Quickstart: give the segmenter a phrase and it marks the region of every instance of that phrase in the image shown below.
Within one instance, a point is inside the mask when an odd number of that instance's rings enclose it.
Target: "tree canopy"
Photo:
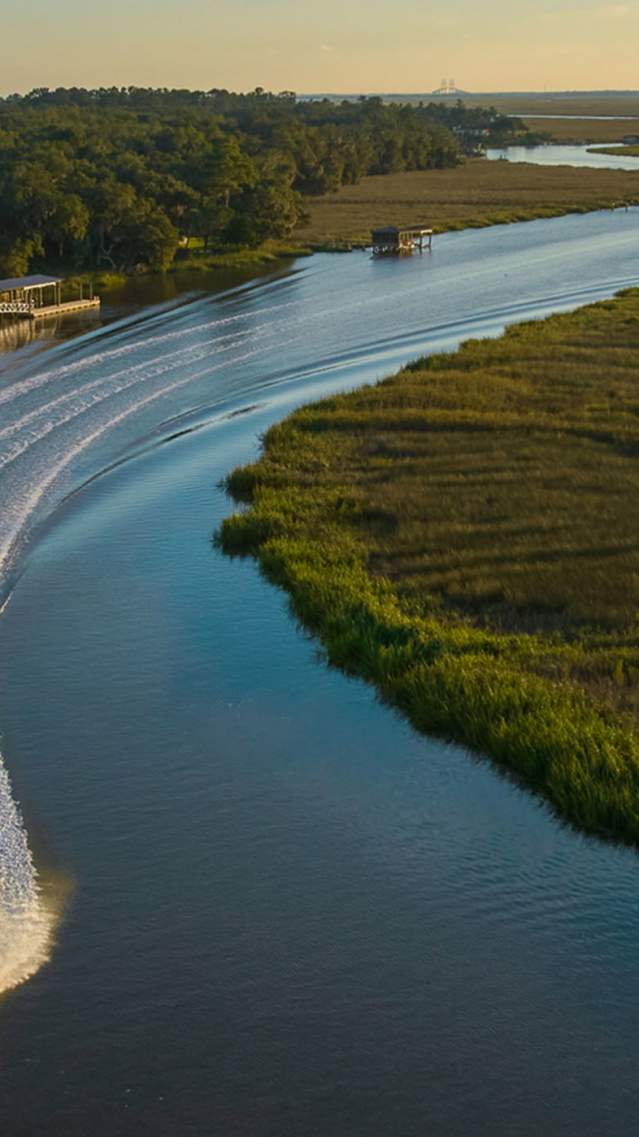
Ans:
[[[256,246],[269,237],[286,238],[304,214],[304,195],[331,192],[366,175],[449,166],[460,161],[460,122],[471,112],[458,108],[453,122],[436,106],[385,105],[381,99],[298,101],[292,91],[274,95],[260,89],[244,96],[220,90],[204,91],[128,88],[38,90],[0,100],[0,272],[19,275],[33,268],[58,264],[80,269],[99,267],[128,271],[141,267],[163,270],[170,265],[180,244],[193,237],[202,238],[205,248],[222,249],[237,245]]]

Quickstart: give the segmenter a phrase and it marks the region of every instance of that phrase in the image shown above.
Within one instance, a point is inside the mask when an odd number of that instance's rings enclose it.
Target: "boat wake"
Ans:
[[[55,920],[53,913],[48,910],[43,899],[21,815],[13,796],[9,777],[0,754],[0,994],[17,986],[32,976],[48,960],[52,943]]]

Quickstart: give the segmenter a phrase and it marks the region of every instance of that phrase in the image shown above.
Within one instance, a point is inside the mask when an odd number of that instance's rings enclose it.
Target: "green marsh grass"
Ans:
[[[637,843],[639,833],[639,290],[570,314],[511,327],[499,340],[469,341],[456,353],[419,360],[388,380],[301,409],[266,433],[260,460],[229,475],[227,489],[244,507],[222,524],[217,540],[227,553],[254,555],[268,578],[288,591],[296,617],[320,638],[329,662],[371,683],[420,730],[454,740],[488,756],[546,798],[559,815],[584,830]]]
[[[631,119],[581,119],[577,117],[561,119],[546,119],[526,116],[523,120],[530,131],[536,134],[546,134],[556,144],[619,143],[625,135],[639,133],[639,118]],[[557,114],[561,113],[561,109],[555,107],[554,111],[547,112]]]
[[[628,145],[597,147],[593,152],[625,157],[639,157],[639,145],[628,144]],[[639,135],[639,129],[632,131],[633,134]],[[631,133],[627,131],[625,133]]]
[[[309,220],[296,231],[296,238],[301,242],[321,248],[369,244],[371,228],[379,224],[426,223],[437,232],[483,227],[607,208],[620,201],[639,204],[639,171],[629,171],[488,161],[484,159],[472,159],[457,168],[390,174],[364,178],[360,183],[343,187],[335,193],[306,200]]]

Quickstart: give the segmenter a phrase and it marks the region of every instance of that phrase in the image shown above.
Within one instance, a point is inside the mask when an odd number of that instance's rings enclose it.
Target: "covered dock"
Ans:
[[[421,253],[424,247],[432,248],[433,229],[421,226],[388,226],[372,229],[372,246],[374,255],[401,254],[412,253],[417,247]]]
[[[45,275],[32,275],[0,280],[0,317],[7,317],[15,319],[24,318],[35,320],[61,314],[100,307],[100,298],[93,295],[93,287],[89,285],[89,295],[85,298],[83,285],[80,286],[80,298],[62,301],[62,278]]]

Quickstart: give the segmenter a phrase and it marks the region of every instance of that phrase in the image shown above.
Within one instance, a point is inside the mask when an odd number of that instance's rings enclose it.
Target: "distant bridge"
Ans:
[[[451,96],[464,94],[465,92],[457,88],[454,79],[442,79],[439,87],[431,93],[435,95],[446,95]]]

